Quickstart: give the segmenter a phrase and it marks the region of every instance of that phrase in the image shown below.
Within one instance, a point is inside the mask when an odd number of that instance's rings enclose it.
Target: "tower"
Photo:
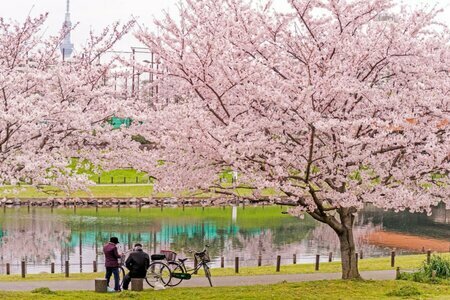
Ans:
[[[66,58],[70,57],[73,51],[73,44],[71,43],[70,34],[70,30],[72,26],[72,24],[70,20],[70,14],[69,10],[70,0],[67,0],[66,9],[65,20],[63,23],[63,30],[69,30],[65,36],[61,44],[60,45],[60,49],[63,57],[63,61]]]

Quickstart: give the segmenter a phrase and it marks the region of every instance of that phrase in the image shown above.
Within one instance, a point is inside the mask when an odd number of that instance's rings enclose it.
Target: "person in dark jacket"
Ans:
[[[119,255],[118,250],[116,245],[120,242],[117,237],[111,237],[109,243],[103,246],[103,250],[105,257],[105,261],[106,273],[105,277],[107,281],[107,285],[109,286],[111,275],[114,275],[114,291],[120,291],[119,267],[118,259],[122,257]]]
[[[145,278],[148,269],[150,264],[150,259],[148,254],[144,252],[140,243],[136,243],[134,246],[134,251],[130,253],[125,263],[126,267],[131,271],[124,277],[123,284],[123,289],[127,291],[131,278]]]

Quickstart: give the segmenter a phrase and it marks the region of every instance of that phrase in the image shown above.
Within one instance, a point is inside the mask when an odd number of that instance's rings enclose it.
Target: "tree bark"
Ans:
[[[337,233],[339,238],[340,244],[341,255],[342,273],[342,279],[360,279],[361,277],[359,273],[356,257],[356,252],[353,233],[353,229],[354,217],[350,209],[341,209],[339,212],[342,226],[341,230]]]

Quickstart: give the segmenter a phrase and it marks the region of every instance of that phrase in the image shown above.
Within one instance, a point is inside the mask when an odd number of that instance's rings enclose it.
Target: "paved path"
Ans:
[[[341,279],[341,273],[314,273],[310,274],[291,274],[269,275],[245,276],[232,276],[212,277],[214,286],[243,286],[260,284],[262,285],[279,283],[284,281],[289,282],[324,280]],[[5,282],[0,282],[0,290],[17,291],[27,291],[41,287],[47,287],[53,290],[94,290],[94,280],[66,280],[64,281],[27,281]],[[384,271],[369,271],[361,272],[361,276],[365,279],[378,280],[391,280],[395,278],[395,271],[389,270]],[[183,281],[178,287],[198,287],[209,286],[206,278],[202,277],[196,277],[189,280]]]

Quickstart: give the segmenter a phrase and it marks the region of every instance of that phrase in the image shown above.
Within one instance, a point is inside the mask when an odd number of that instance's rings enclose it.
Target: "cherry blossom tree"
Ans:
[[[157,32],[142,31],[136,35],[162,62],[157,82],[160,87],[154,111],[139,128],[140,134],[153,144],[153,149],[144,160],[135,161],[158,178],[157,187],[161,189],[199,189],[234,195],[235,189],[217,180],[217,174],[228,167],[239,171],[240,183],[256,191],[265,188],[274,188],[295,205],[291,212],[297,214],[308,213],[315,219],[330,226],[339,237],[342,262],[342,278],[347,279],[360,277],[357,267],[353,227],[356,213],[367,203],[386,209],[430,212],[430,207],[441,202],[450,203],[448,190],[450,161],[449,94],[450,41],[448,28],[435,20],[439,9],[397,7],[391,0],[287,0],[288,10],[278,11],[269,3],[258,4],[244,0],[187,0],[180,3],[178,16],[167,15],[156,22]]]
[[[112,72],[119,67],[117,59],[100,58],[124,35],[132,28],[133,22],[122,24],[116,23],[106,29],[98,35],[91,33],[84,47],[79,49],[71,59],[62,61],[58,46],[67,31],[74,28],[66,28],[59,36],[42,39],[42,28],[47,16],[43,15],[36,18],[28,18],[21,24],[0,19],[0,185],[14,186],[22,180],[37,186],[49,184],[68,189],[78,189],[89,183],[87,177],[68,167],[73,157],[79,157],[81,163],[85,158],[94,163],[98,162],[111,151],[121,151],[125,139],[122,130],[113,131],[106,121],[113,116],[132,116],[135,107],[133,99],[115,90],[110,80]],[[133,148],[135,143],[127,142],[127,147]]]

